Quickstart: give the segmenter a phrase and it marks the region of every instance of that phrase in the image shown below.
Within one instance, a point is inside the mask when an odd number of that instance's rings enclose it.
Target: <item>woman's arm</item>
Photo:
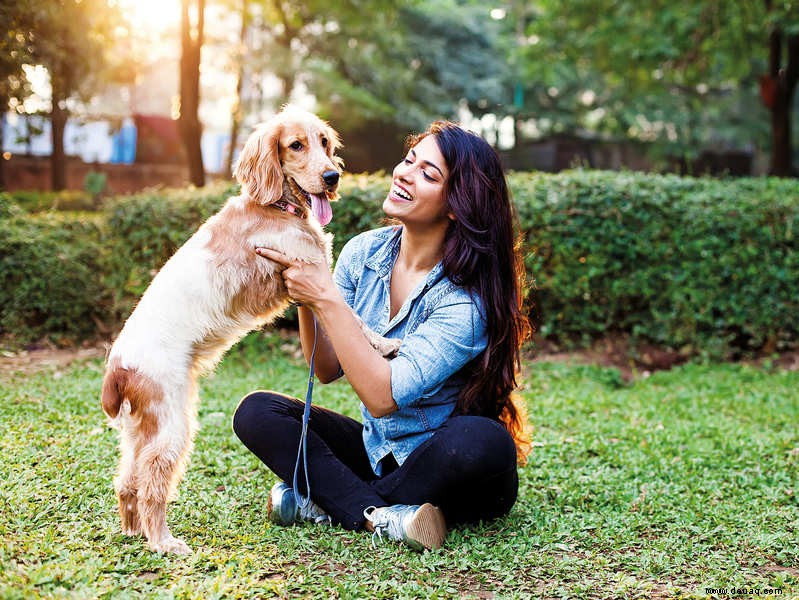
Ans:
[[[295,262],[281,253],[270,249],[258,248],[257,254],[287,267],[282,273],[290,298],[305,305],[300,308],[300,334],[305,356],[309,359],[313,341],[313,325],[309,308],[314,312],[323,332],[319,337],[321,344],[317,349],[317,359],[323,364],[316,364],[315,369],[322,381],[334,379],[340,366],[358,396],[372,416],[379,418],[398,409],[391,392],[391,371],[389,363],[369,342],[363,334],[359,323],[336,286],[327,266]]]
[[[389,363],[368,341],[352,311],[334,286],[333,293],[318,300],[314,306],[315,312],[337,354],[341,367],[359,398],[373,417],[378,418],[389,414],[397,409],[391,390],[391,371]]]
[[[335,351],[323,327],[317,322],[317,333],[316,350],[314,360],[315,374],[322,383],[329,383],[337,379],[340,375],[340,364]],[[305,306],[298,306],[299,329],[301,344],[306,362],[310,365],[312,351],[314,347],[314,315],[311,309]]]

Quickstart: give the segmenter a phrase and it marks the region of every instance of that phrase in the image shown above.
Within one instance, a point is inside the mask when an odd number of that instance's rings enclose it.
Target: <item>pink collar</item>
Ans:
[[[307,218],[306,214],[298,212],[298,208],[294,205],[290,203],[285,200],[281,199],[273,203],[272,205],[277,208],[283,211],[297,216],[303,219]]]

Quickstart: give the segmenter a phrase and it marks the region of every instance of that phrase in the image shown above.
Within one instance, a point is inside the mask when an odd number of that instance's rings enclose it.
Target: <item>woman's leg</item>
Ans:
[[[381,479],[370,482],[372,487],[389,504],[420,504],[429,502],[441,508],[450,524],[486,520],[507,514],[515,502],[518,491],[518,476],[516,466],[516,449],[512,438],[501,424],[485,417],[459,416],[451,418],[429,439],[417,448],[399,468]]]
[[[361,529],[363,525],[363,507],[386,504],[368,481],[375,478],[362,442],[362,425],[353,419],[320,407],[312,406],[307,439],[308,461],[308,472],[313,500],[346,529]],[[296,461],[304,406],[301,401],[276,392],[258,391],[248,395],[240,403],[233,417],[233,429],[244,444],[281,479],[291,486]],[[305,476],[301,465],[298,480],[301,493],[305,493]]]

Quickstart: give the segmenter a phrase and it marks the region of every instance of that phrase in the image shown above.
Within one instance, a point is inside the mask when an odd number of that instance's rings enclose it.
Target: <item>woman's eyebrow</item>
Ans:
[[[436,169],[440,174],[444,179],[445,177],[442,171],[438,166],[431,162],[427,160],[423,160],[422,163]],[[417,157],[415,150],[411,149],[410,152],[413,155],[414,159]]]

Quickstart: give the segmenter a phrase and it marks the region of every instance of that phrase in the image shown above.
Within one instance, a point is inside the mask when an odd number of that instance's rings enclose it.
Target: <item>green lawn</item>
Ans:
[[[290,528],[272,527],[264,518],[265,496],[275,477],[242,447],[230,429],[236,402],[251,389],[274,388],[303,396],[307,374],[292,345],[274,338],[265,345],[249,344],[229,356],[214,375],[203,382],[199,433],[190,467],[169,514],[173,531],[195,549],[189,557],[159,556],[148,551],[142,541],[120,535],[111,481],[117,463],[116,432],[107,426],[99,406],[102,363],[90,360],[64,370],[0,378],[0,597],[216,598],[293,597],[471,598],[540,597],[596,598],[709,597],[705,588],[739,588],[797,598],[799,590],[799,373],[737,365],[689,365],[624,385],[616,370],[561,364],[527,364],[524,393],[535,428],[535,448],[528,465],[521,469],[520,499],[508,518],[453,532],[442,551],[418,554],[391,542],[372,550],[369,534],[306,525]],[[317,386],[317,403],[355,415],[357,411],[347,384]]]

